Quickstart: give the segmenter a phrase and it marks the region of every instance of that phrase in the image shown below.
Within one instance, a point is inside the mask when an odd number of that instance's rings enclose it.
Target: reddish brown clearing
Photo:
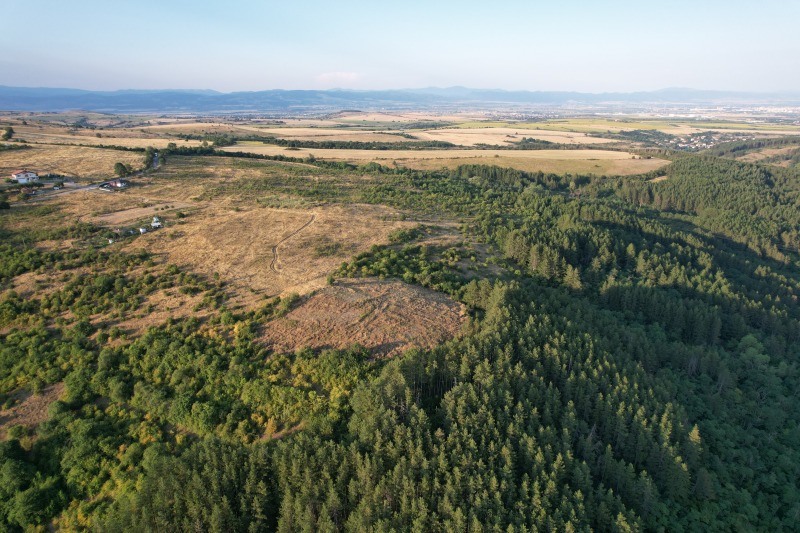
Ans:
[[[324,288],[314,293],[284,317],[266,324],[262,340],[275,351],[289,352],[301,347],[320,348],[345,348],[354,344],[360,344],[371,350],[375,355],[386,356],[396,355],[410,348],[429,348],[456,336],[465,317],[465,311],[462,305],[441,293],[396,281],[384,281],[373,278],[341,280],[334,286]]]

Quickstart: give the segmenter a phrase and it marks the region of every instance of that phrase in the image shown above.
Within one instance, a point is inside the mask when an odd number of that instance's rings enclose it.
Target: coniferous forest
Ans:
[[[334,179],[356,174],[370,178],[344,198],[338,189],[290,180],[272,185],[283,193],[319,201],[381,204],[410,213],[434,213],[459,223],[462,243],[447,247],[423,243],[424,227],[350,258],[328,281],[368,276],[397,279],[445,293],[467,306],[468,317],[460,335],[429,350],[413,349],[391,359],[376,358],[362,347],[272,352],[258,341],[259,332],[295,306],[294,298],[273,298],[253,311],[228,308],[224,282],[163,263],[146,253],[121,253],[91,245],[109,238],[108,230],[85,222],[34,229],[17,223],[19,216],[45,216],[56,208],[43,204],[0,211],[0,392],[8,406],[16,390],[39,392],[61,383],[65,392],[35,429],[11,428],[0,446],[0,531],[45,531],[55,520],[60,530],[131,531],[439,531],[446,532],[622,531],[799,531],[800,523],[800,171],[697,154],[668,154],[671,164],[652,174],[625,178],[535,173],[474,164],[449,171],[423,171],[379,166],[324,168]],[[203,317],[170,318],[150,326],[141,336],[129,336],[113,321],[138,312],[145,296],[166,286],[197,297]],[[25,299],[13,290],[14,280],[29,273],[47,273],[58,284]],[[492,267],[473,272],[460,266],[476,246],[488,251]],[[167,164],[209,156],[173,154]],[[41,243],[66,240],[83,246],[53,247]]]

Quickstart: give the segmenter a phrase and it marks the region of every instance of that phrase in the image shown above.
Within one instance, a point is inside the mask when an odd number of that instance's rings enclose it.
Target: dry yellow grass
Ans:
[[[477,144],[501,145],[516,143],[520,141],[525,137],[557,143],[566,144],[601,144],[615,142],[610,139],[591,137],[584,133],[537,130],[520,129],[510,128],[479,128],[445,129],[428,130],[420,132],[416,132],[412,134],[422,140],[444,141],[466,146],[473,146]]]
[[[615,175],[625,176],[646,173],[666,165],[668,161],[657,159],[550,159],[544,158],[540,159],[509,156],[499,157],[471,157],[447,159],[417,159],[397,160],[397,165],[422,170],[435,170],[443,168],[455,168],[464,164],[492,165],[516,169],[529,172],[540,172],[558,174],[574,174]]]
[[[48,407],[62,395],[65,388],[64,383],[57,383],[46,387],[38,394],[33,394],[26,390],[19,390],[12,395],[18,403],[9,409],[0,409],[0,440],[5,440],[7,429],[17,425],[24,425],[30,430],[48,419]]]
[[[196,295],[185,295],[174,289],[162,289],[146,296],[140,304],[139,309],[148,309],[147,314],[127,314],[123,320],[114,324],[128,334],[140,335],[149,327],[155,324],[160,324],[169,319],[178,319],[191,316],[198,318],[203,318],[213,314],[212,310],[205,308],[198,310],[198,305],[202,302],[204,295],[200,293]]]
[[[484,164],[502,166],[529,171],[538,171],[560,173],[583,173],[628,175],[651,171],[665,165],[668,161],[657,159],[639,159],[626,152],[603,150],[403,150],[360,150],[338,149],[329,150],[315,149],[287,150],[281,147],[261,145],[228,147],[224,150],[241,151],[270,155],[283,155],[301,158],[312,155],[318,159],[341,160],[359,163],[377,162],[381,164],[390,166],[395,163],[412,168],[425,169],[451,168],[462,164]]]
[[[140,129],[153,133],[160,133],[164,131],[179,130],[185,133],[190,133],[200,131],[230,131],[234,129],[234,125],[218,122],[206,122],[190,120],[185,122],[171,122],[163,124],[148,125]]]
[[[789,153],[797,149],[797,145],[779,148],[770,148],[759,150],[761,151],[747,153],[737,159],[741,161],[752,162],[756,162],[777,155],[781,155]]]
[[[25,168],[41,174],[54,173],[82,178],[105,178],[112,177],[115,163],[120,162],[130,165],[135,168],[141,166],[143,158],[141,153],[119,151],[104,149],[67,146],[47,145],[31,145],[31,149],[0,152],[0,175],[9,176],[16,169]]]
[[[413,141],[413,139],[407,139],[401,136],[384,133],[378,130],[362,131],[354,131],[349,129],[313,128],[246,128],[247,131],[252,131],[264,136],[273,136],[279,138],[297,140],[330,141],[353,141],[370,142],[374,141],[391,142],[402,142]]]
[[[297,168],[296,164],[268,163],[239,169],[230,167],[235,161],[225,158],[179,161],[167,164],[176,173],[173,179],[166,169],[146,178],[136,178],[136,185],[127,191],[110,194],[92,190],[80,191],[47,202],[57,202],[65,220],[80,220],[112,226],[130,224],[159,214],[165,221],[165,228],[130,239],[119,240],[111,246],[124,250],[147,249],[162,261],[176,264],[190,271],[211,277],[217,274],[228,283],[227,287],[233,298],[232,305],[256,306],[264,297],[290,292],[306,293],[325,285],[327,275],[355,254],[368,250],[373,244],[388,243],[388,234],[395,229],[413,224],[401,221],[400,213],[387,207],[368,205],[317,205],[307,209],[285,209],[258,207],[252,195],[231,191],[223,196],[203,194],[226,183],[233,175],[238,181],[261,177],[265,169]],[[207,163],[202,179],[178,178]],[[173,214],[178,208],[189,215],[178,220]],[[176,206],[164,212],[163,206]],[[277,245],[276,258],[272,250]],[[306,225],[312,215],[313,223]]]
[[[169,138],[161,138],[113,137],[105,136],[98,138],[94,136],[42,133],[32,133],[19,136],[32,143],[45,143],[79,145],[116,146],[121,146],[135,148],[145,148],[151,146],[155,148],[165,148],[170,142],[174,142],[179,146],[199,146],[202,142],[193,140],[185,141],[179,139]]]
[[[169,220],[165,229],[145,235],[132,242],[131,248],[143,247],[171,262],[207,276],[218,274],[229,283],[239,297],[239,303],[249,303],[255,294],[270,296],[290,292],[305,293],[325,285],[327,275],[353,255],[369,249],[372,245],[388,242],[388,234],[394,229],[409,224],[398,221],[399,217],[389,210],[378,206],[320,206],[312,210],[257,208],[235,211],[208,205],[194,213],[179,225]],[[320,255],[317,251],[323,245],[335,250],[331,255]],[[279,244],[276,259],[272,248]],[[306,226],[313,215],[313,222]]]
[[[222,150],[236,152],[240,151],[268,155],[283,155],[303,158],[312,155],[319,159],[365,161],[401,159],[443,159],[485,157],[514,157],[529,159],[583,160],[592,159],[600,159],[615,160],[630,159],[632,154],[620,151],[586,149],[566,150],[497,150],[463,149],[441,150],[372,150],[350,149],[310,149],[302,148],[295,150],[289,150],[285,148],[271,145],[243,145],[222,148]]]

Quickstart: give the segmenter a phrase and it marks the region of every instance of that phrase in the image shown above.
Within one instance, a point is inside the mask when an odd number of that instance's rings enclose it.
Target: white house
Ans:
[[[16,181],[20,184],[24,184],[35,183],[39,181],[38,175],[34,172],[27,170],[23,169],[21,170],[17,170],[12,173],[11,178]]]
[[[154,229],[162,227],[162,223],[158,216],[154,216],[151,224],[151,228],[155,228]]]

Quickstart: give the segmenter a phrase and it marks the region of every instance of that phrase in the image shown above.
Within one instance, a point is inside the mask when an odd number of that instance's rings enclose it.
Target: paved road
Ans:
[[[47,192],[40,192],[28,199],[28,202],[45,200],[60,195],[73,193],[81,191],[98,189],[97,183],[92,185],[69,187],[65,187],[56,191],[52,191],[52,189],[48,189]]]

